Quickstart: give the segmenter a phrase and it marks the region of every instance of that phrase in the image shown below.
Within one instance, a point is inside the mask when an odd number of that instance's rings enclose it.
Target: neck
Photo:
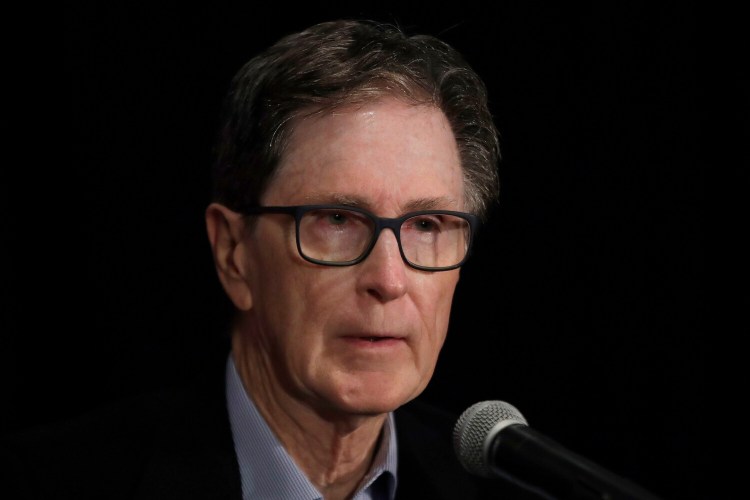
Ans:
[[[387,415],[363,415],[338,412],[333,409],[316,406],[285,391],[275,375],[267,351],[244,335],[235,333],[232,343],[233,358],[244,387],[268,425],[292,458],[326,500],[350,498],[362,481],[372,464]]]

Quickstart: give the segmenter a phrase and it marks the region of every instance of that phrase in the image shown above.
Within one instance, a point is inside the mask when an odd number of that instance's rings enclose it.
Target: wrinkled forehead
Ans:
[[[325,113],[310,113],[296,118],[275,175],[263,197],[267,204],[269,198],[282,198],[308,202],[310,197],[369,200],[372,205],[384,200],[391,205],[435,203],[417,200],[439,200],[441,205],[448,203],[451,209],[463,208],[463,176],[455,138],[443,111],[431,105],[407,103],[397,99],[383,99],[377,101],[337,108]]]

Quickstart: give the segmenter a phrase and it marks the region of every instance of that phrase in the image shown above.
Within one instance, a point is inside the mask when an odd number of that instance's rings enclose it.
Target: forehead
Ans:
[[[329,113],[300,118],[293,124],[292,133],[276,174],[263,197],[263,203],[284,205],[337,202],[345,200],[377,210],[404,211],[411,205],[434,201],[435,208],[464,210],[463,177],[455,138],[444,114],[434,106],[409,104],[390,98],[359,106],[342,108]]]

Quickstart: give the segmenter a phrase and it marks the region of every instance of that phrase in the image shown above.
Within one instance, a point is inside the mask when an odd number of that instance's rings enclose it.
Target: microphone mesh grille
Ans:
[[[454,428],[453,435],[454,450],[459,460],[466,470],[474,474],[485,477],[491,477],[491,471],[484,453],[484,446],[490,432],[498,423],[502,422],[527,424],[526,420],[516,408],[508,403],[501,401],[484,401],[475,404],[465,410],[458,420]]]

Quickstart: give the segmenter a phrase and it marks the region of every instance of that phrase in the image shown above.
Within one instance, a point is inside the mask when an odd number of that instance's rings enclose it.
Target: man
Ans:
[[[78,499],[93,496],[103,498],[486,498],[500,492],[500,485],[468,476],[453,456],[449,437],[453,419],[413,401],[429,383],[447,332],[453,294],[475,230],[497,196],[498,141],[481,80],[452,48],[429,36],[407,37],[396,28],[367,22],[339,21],[320,24],[289,36],[248,62],[234,78],[227,99],[216,153],[214,202],[206,209],[206,226],[219,280],[237,310],[231,330],[231,350],[221,382],[160,399],[137,401],[14,446],[12,464],[25,491],[35,491],[42,484],[55,499],[72,490]]]

